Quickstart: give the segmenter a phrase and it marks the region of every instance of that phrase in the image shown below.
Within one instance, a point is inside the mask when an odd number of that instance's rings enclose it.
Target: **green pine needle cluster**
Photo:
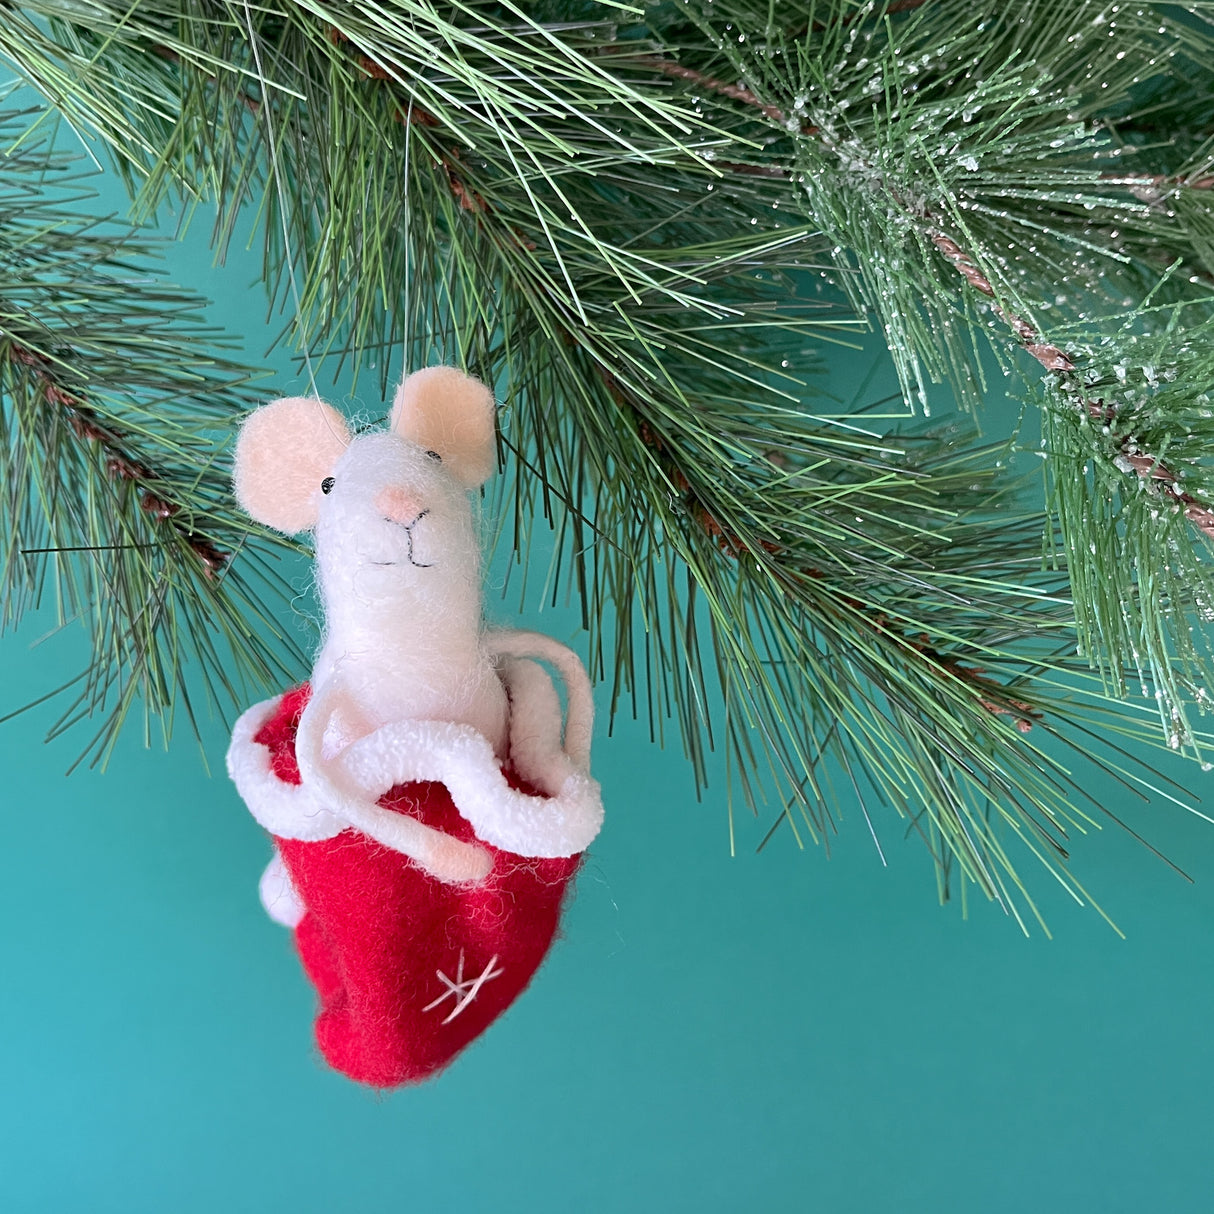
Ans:
[[[198,297],[160,281],[152,261],[154,249],[129,229],[83,215],[83,195],[67,163],[35,138],[0,157],[0,444],[4,452],[0,515],[0,626],[15,626],[26,610],[49,598],[61,624],[79,620],[91,634],[92,662],[64,688],[64,706],[51,734],[85,721],[92,733],[86,750],[103,761],[132,707],[167,737],[179,712],[193,720],[200,695],[223,708],[267,680],[287,677],[280,647],[271,644],[277,579],[247,540],[261,533],[230,500],[229,472],[216,458],[234,420],[252,404],[248,370],[223,357],[224,335],[202,322]],[[0,113],[0,140],[8,147],[26,130],[30,114]]]
[[[213,207],[219,253],[250,209],[259,217],[266,289],[289,317],[283,340],[355,371],[445,359],[498,385],[509,490],[500,505],[520,557],[541,518],[558,537],[550,581],[580,601],[592,667],[617,709],[647,714],[658,738],[672,719],[700,782],[710,748],[724,749],[742,803],[800,837],[830,837],[841,781],[882,840],[890,806],[928,843],[944,892],[959,878],[1025,920],[1035,905],[1019,863],[1027,850],[1082,898],[1066,863],[1074,836],[1109,813],[1086,803],[1066,749],[1095,755],[1134,788],[1151,780],[1118,750],[1159,721],[1161,744],[1202,758],[1200,718],[1210,699],[1214,472],[1209,396],[1214,389],[1214,4],[967,0],[684,0],[658,4],[379,0],[0,0],[0,53],[76,128],[107,147],[145,216],[171,201]],[[975,424],[887,426],[816,391],[813,372],[870,324],[887,339],[908,413],[925,411],[932,383],[948,383]],[[234,401],[219,362],[185,394],[172,377],[202,372],[168,359],[151,379],[114,381],[176,403],[114,418],[114,429],[157,445],[157,470],[199,438]],[[977,436],[994,360],[1041,411],[1046,508],[1002,469],[1008,451]],[[207,535],[236,522],[218,472],[173,497]],[[93,481],[125,494],[123,514],[145,528],[135,487],[57,462],[42,436],[28,452],[82,500]],[[196,621],[215,611],[213,578],[174,581]],[[221,631],[240,635],[254,600],[235,599]],[[175,667],[154,679],[168,704],[181,686]],[[126,611],[149,573],[129,566]],[[241,652],[233,669],[266,674]]]

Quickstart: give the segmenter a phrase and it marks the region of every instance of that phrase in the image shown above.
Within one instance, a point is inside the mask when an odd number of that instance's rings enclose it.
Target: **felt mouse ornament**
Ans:
[[[571,650],[538,633],[485,629],[482,616],[479,548],[470,497],[495,468],[494,398],[481,383],[451,367],[431,367],[408,376],[398,389],[387,429],[352,436],[341,414],[317,398],[285,398],[258,409],[243,423],[235,454],[235,495],[252,518],[289,534],[314,531],[317,571],[327,629],[308,684],[247,710],[236,724],[227,769],[254,816],[272,834],[276,852],[260,882],[261,901],[272,918],[293,929],[301,961],[319,996],[316,1038],[327,1063],[356,1081],[384,1088],[424,1080],[444,1066],[512,1003],[543,960],[556,931],[566,888],[603,819],[599,788],[588,772],[593,709],[587,673]],[[566,713],[551,679],[536,658],[554,667],[565,684]]]

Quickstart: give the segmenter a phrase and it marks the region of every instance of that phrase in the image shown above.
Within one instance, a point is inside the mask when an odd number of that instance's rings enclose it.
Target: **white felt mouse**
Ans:
[[[491,868],[489,852],[375,804],[390,787],[413,780],[442,780],[479,839],[523,856],[567,856],[582,852],[597,832],[603,816],[598,787],[588,774],[592,708],[588,677],[573,652],[538,633],[487,630],[483,620],[479,542],[470,497],[495,467],[495,414],[492,394],[484,385],[452,367],[431,367],[408,376],[397,391],[387,428],[352,436],[341,414],[317,398],[285,398],[250,415],[238,436],[234,481],[237,498],[252,517],[285,533],[315,531],[317,574],[327,624],[295,744],[301,784],[289,786],[274,778],[253,738],[275,702],[256,705],[238,721],[228,767],[256,818],[282,839],[323,839],[351,827],[404,854],[444,882],[477,881]],[[556,667],[565,683],[568,709],[564,726],[557,691],[536,657]],[[297,913],[288,893],[279,895],[278,918],[290,923]],[[532,795],[509,786],[504,766],[540,792]],[[273,865],[266,875],[270,886],[283,874]]]

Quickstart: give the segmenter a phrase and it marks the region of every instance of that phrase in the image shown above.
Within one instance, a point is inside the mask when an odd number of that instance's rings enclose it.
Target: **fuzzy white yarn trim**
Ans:
[[[319,805],[310,788],[302,784],[291,784],[279,778],[272,768],[269,748],[253,740],[257,734],[279,709],[280,697],[255,704],[237,719],[227,757],[227,769],[239,792],[256,821],[272,834],[282,838],[314,841],[334,837],[348,825]]]
[[[375,800],[392,786],[413,781],[437,780],[445,784],[459,812],[470,821],[478,838],[499,848],[525,856],[550,858],[571,856],[585,850],[597,835],[604,819],[599,784],[583,772],[569,771],[553,796],[532,795],[510,788],[488,741],[470,726],[441,722],[402,721],[390,723],[350,745],[332,761],[342,775],[366,800]]]
[[[261,876],[259,883],[259,894],[262,905],[270,919],[288,928],[294,929],[302,920],[306,912],[306,907],[295,888],[280,854],[275,850],[273,857]]]
[[[278,837],[312,841],[329,838],[354,825],[393,847],[393,829],[415,824],[374,806],[379,797],[397,784],[434,780],[445,784],[456,806],[482,841],[526,857],[549,858],[572,856],[586,849],[601,829],[603,814],[600,786],[562,748],[560,705],[550,679],[534,662],[509,658],[500,671],[511,695],[511,761],[519,775],[547,795],[532,795],[510,788],[489,742],[471,726],[443,722],[406,720],[387,724],[319,763],[300,754],[303,784],[289,785],[272,772],[269,749],[252,740],[279,706],[275,699],[251,707],[237,721],[227,759],[228,771],[256,821]],[[400,839],[396,850],[414,854],[413,831]],[[446,879],[474,879],[472,872],[459,869]]]

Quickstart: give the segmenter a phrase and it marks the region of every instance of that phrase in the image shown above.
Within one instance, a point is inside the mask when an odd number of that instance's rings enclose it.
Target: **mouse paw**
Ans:
[[[276,849],[274,855],[261,876],[259,883],[259,894],[262,905],[270,919],[288,928],[294,929],[306,914],[306,908],[294,886],[279,853]]]
[[[418,861],[423,868],[438,880],[452,884],[468,883],[484,879],[493,868],[493,858],[485,848],[449,837],[445,837],[434,842],[424,861]]]

